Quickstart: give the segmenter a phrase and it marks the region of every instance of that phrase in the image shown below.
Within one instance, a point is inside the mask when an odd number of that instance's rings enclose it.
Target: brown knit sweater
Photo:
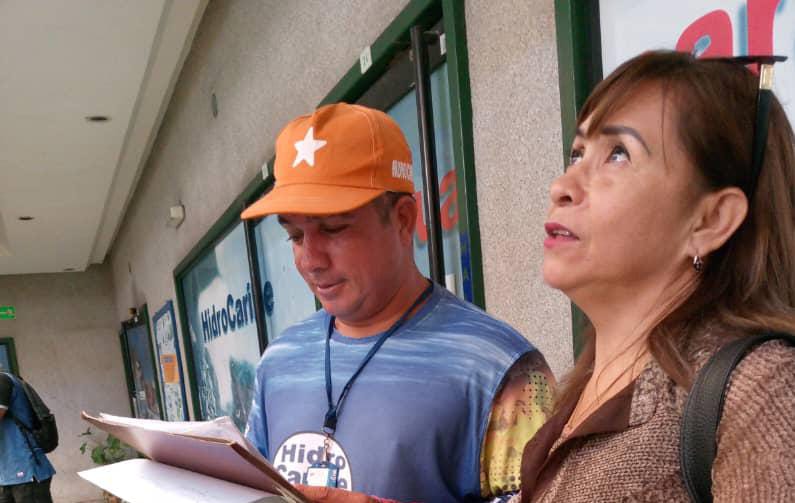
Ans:
[[[563,405],[558,415],[552,417],[525,448],[522,467],[522,502],[569,502],[638,501],[689,502],[679,466],[679,444],[680,424],[687,392],[676,385],[655,362],[651,362],[634,382],[604,404],[578,427],[568,438],[559,438],[575,404]],[[759,346],[742,361],[732,375],[718,432],[718,448],[713,470],[713,494],[716,502],[795,502],[795,349],[775,340]],[[702,365],[716,348],[713,344],[711,351],[702,351],[696,361]]]

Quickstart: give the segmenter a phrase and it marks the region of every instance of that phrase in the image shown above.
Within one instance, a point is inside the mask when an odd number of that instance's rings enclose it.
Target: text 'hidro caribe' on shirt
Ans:
[[[230,331],[234,331],[254,322],[255,320],[253,301],[251,287],[251,283],[246,283],[246,291],[240,298],[235,298],[231,293],[226,296],[226,305],[220,307],[213,304],[201,312],[201,318],[203,338],[205,343],[226,334]]]

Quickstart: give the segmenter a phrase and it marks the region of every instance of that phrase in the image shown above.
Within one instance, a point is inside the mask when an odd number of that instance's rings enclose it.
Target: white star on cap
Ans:
[[[309,166],[314,167],[314,162],[315,152],[327,144],[326,140],[315,140],[313,131],[313,127],[310,127],[307,132],[303,140],[298,141],[294,143],[297,153],[294,161],[292,165],[293,168],[299,165],[302,161],[306,161]]]

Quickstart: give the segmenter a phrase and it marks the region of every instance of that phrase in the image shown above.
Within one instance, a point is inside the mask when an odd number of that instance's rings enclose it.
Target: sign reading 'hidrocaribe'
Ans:
[[[214,304],[201,312],[202,331],[204,342],[206,343],[216,338],[241,328],[255,321],[254,308],[251,287],[251,283],[246,283],[246,291],[241,297],[235,298],[231,293],[227,295],[225,306],[217,306]]]

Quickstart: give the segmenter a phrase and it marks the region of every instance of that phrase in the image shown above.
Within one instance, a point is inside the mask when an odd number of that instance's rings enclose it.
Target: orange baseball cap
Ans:
[[[251,219],[273,214],[327,215],[348,212],[364,205],[387,191],[413,193],[412,156],[404,136],[397,123],[384,112],[362,106],[343,103],[322,106],[312,114],[299,117],[288,124],[281,132],[276,140],[275,181],[273,189],[241,214],[242,219]]]

